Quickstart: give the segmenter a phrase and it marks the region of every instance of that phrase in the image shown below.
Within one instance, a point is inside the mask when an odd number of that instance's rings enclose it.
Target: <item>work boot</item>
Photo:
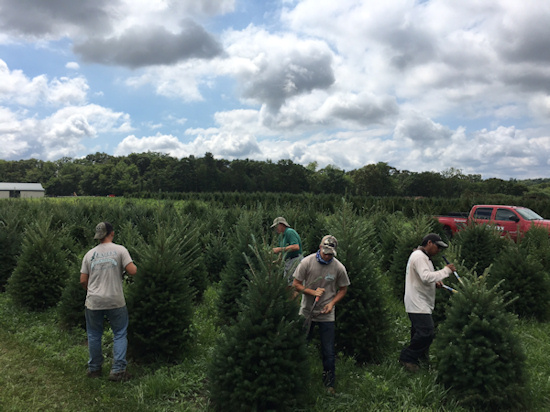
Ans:
[[[98,378],[102,376],[102,371],[101,369],[94,371],[90,371],[88,368],[87,372],[87,376],[90,378]]]
[[[400,364],[408,371],[412,373],[414,373],[418,372],[420,368],[419,365],[413,363],[401,361],[400,359]]]
[[[335,380],[332,371],[323,371],[323,383],[326,388],[334,388],[335,384]]]
[[[111,381],[122,382],[127,381],[132,378],[131,374],[124,370],[125,371],[115,372],[111,372],[109,376],[109,380]]]

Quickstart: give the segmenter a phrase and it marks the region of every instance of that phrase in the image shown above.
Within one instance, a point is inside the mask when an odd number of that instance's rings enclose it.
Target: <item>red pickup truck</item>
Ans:
[[[459,213],[454,213],[447,216],[436,216],[436,218],[443,226],[446,234],[450,238],[458,231],[462,229],[470,220],[478,223],[494,224],[501,232],[502,236],[509,236],[512,240],[517,241],[518,236],[535,226],[546,227],[550,234],[550,220],[546,220],[530,209],[526,207],[498,205],[474,205],[469,214]]]

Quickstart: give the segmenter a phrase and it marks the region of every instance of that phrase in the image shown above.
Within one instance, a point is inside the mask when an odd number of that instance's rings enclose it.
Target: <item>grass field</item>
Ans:
[[[212,321],[215,290],[211,287],[205,295],[204,302],[196,309],[194,325],[197,337],[193,349],[181,363],[173,365],[138,365],[131,362],[129,368],[135,378],[126,383],[114,383],[107,380],[111,348],[111,334],[107,332],[104,340],[106,360],[104,367],[104,377],[100,379],[86,378],[87,349],[85,332],[81,330],[62,331],[57,325],[55,309],[40,313],[30,313],[14,308],[7,294],[0,295],[0,410],[7,411],[208,411],[213,409],[208,396],[206,377],[207,363],[219,332]],[[406,338],[408,324],[405,316],[395,304],[395,355],[379,365],[358,366],[352,360],[340,356],[337,362],[338,392],[335,397],[325,394],[318,378],[304,384],[304,390],[308,390],[309,407],[299,410],[308,411],[464,411],[445,389],[436,383],[436,371],[424,370],[413,376],[400,368],[396,360],[400,346]],[[522,320],[520,324],[522,337],[528,357],[530,411],[548,411],[550,405],[550,324]],[[313,378],[320,376],[320,362],[315,348],[311,346],[310,351]]]

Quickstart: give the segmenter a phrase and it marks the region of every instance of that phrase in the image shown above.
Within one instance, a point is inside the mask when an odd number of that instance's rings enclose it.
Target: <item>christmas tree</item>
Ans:
[[[221,275],[220,288],[220,292],[218,304],[219,318],[221,324],[229,324],[235,320],[239,311],[239,302],[243,293],[246,288],[248,267],[249,267],[246,256],[251,253],[248,246],[250,242],[250,236],[256,234],[261,234],[266,223],[264,222],[261,211],[243,212],[234,227],[234,233],[228,235],[230,244],[228,248],[229,256],[228,262]],[[276,260],[276,255],[271,257]]]
[[[515,330],[516,318],[506,310],[504,294],[498,290],[498,286],[488,287],[484,276],[471,281],[462,276],[464,283],[459,289],[459,293],[453,295],[447,310],[447,318],[440,326],[434,345],[437,358],[437,378],[463,406],[476,410],[522,410],[525,399],[525,359],[518,333]]]
[[[412,252],[421,244],[422,240],[427,234],[431,233],[434,223],[433,219],[423,216],[417,216],[408,223],[391,229],[395,234],[395,243],[393,246],[392,260],[388,274],[390,285],[396,298],[403,300],[405,289],[405,277],[407,262]]]
[[[371,248],[365,247],[375,235],[373,230],[365,218],[359,218],[354,212],[350,203],[344,203],[340,209],[328,222],[329,233],[335,236],[338,240],[338,253],[337,258],[345,265],[351,284],[344,299],[335,306],[337,334],[336,346],[346,354],[353,357],[359,362],[367,362],[380,361],[388,347],[390,323],[385,295],[382,286],[381,276],[376,264],[377,259],[375,254]]]
[[[509,240],[500,237],[500,233],[493,225],[469,223],[465,228],[457,233],[453,240],[460,248],[461,252],[461,259],[468,270],[475,270],[478,274],[482,273],[493,263],[500,252]]]
[[[80,276],[81,262],[83,257],[83,253],[78,260],[76,259],[71,266],[70,275],[64,288],[61,297],[58,308],[60,323],[64,328],[80,327],[85,330],[86,326],[85,315],[85,301],[87,292],[80,283]]]
[[[139,270],[133,278],[134,282],[127,287],[128,294],[127,299],[130,321],[128,332],[129,340],[129,349],[134,356],[147,360],[157,359],[174,360],[182,357],[184,348],[189,342],[189,329],[193,313],[193,290],[190,285],[189,274],[197,265],[199,250],[196,231],[189,230],[183,238],[178,231],[159,224],[155,234],[149,238],[149,243],[141,242],[137,249],[137,255],[133,257]]]
[[[529,250],[525,247],[521,247],[511,242],[502,252],[495,261],[490,270],[490,275],[487,280],[490,285],[500,284],[501,290],[507,291],[513,300],[506,308],[521,317],[533,317],[541,321],[547,320],[549,315],[550,307],[550,286],[547,272],[539,260],[529,255]]]
[[[280,266],[272,264],[271,248],[264,244],[261,251],[253,240],[255,262],[254,267],[249,259],[250,272],[242,302],[242,309],[236,322],[225,328],[213,352],[213,357],[209,369],[209,378],[211,398],[218,410],[230,411],[254,411],[283,410],[288,407],[299,405],[308,380],[309,366],[307,360],[306,341],[302,329],[303,320],[298,316],[298,303],[296,299],[291,299],[286,282],[280,274]]]
[[[18,258],[16,267],[8,282],[7,289],[16,303],[30,310],[40,311],[57,305],[61,297],[62,291],[69,274],[68,251],[63,247],[64,241],[61,231],[51,229],[51,215],[41,215],[25,229],[21,254]]]

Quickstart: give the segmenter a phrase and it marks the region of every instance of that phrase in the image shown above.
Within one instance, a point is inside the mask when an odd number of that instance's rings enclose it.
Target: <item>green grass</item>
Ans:
[[[55,309],[40,313],[30,313],[15,308],[6,294],[0,294],[0,411],[103,411],[107,410],[126,411],[210,411],[214,408],[209,400],[206,379],[206,368],[219,331],[215,325],[214,316],[215,289],[211,288],[206,291],[203,303],[196,310],[193,328],[195,343],[183,362],[172,365],[140,365],[130,362],[129,370],[135,375],[133,380],[122,383],[109,382],[107,376],[110,364],[111,334],[107,333],[104,340],[106,360],[104,367],[104,378],[90,379],[86,377],[87,348],[85,332],[81,330],[62,331],[58,325]],[[398,302],[394,307],[395,341],[387,360],[379,365],[358,366],[351,359],[340,356],[337,361],[337,396],[326,395],[321,384],[321,363],[316,348],[310,347],[312,380],[303,384],[308,390],[309,406],[299,410],[324,412],[337,411],[465,411],[436,381],[436,371],[425,370],[413,375],[404,371],[397,363],[398,352],[408,335],[408,322]],[[520,321],[521,335],[528,355],[529,395],[532,411],[545,411],[550,409],[550,324],[531,321]]]

